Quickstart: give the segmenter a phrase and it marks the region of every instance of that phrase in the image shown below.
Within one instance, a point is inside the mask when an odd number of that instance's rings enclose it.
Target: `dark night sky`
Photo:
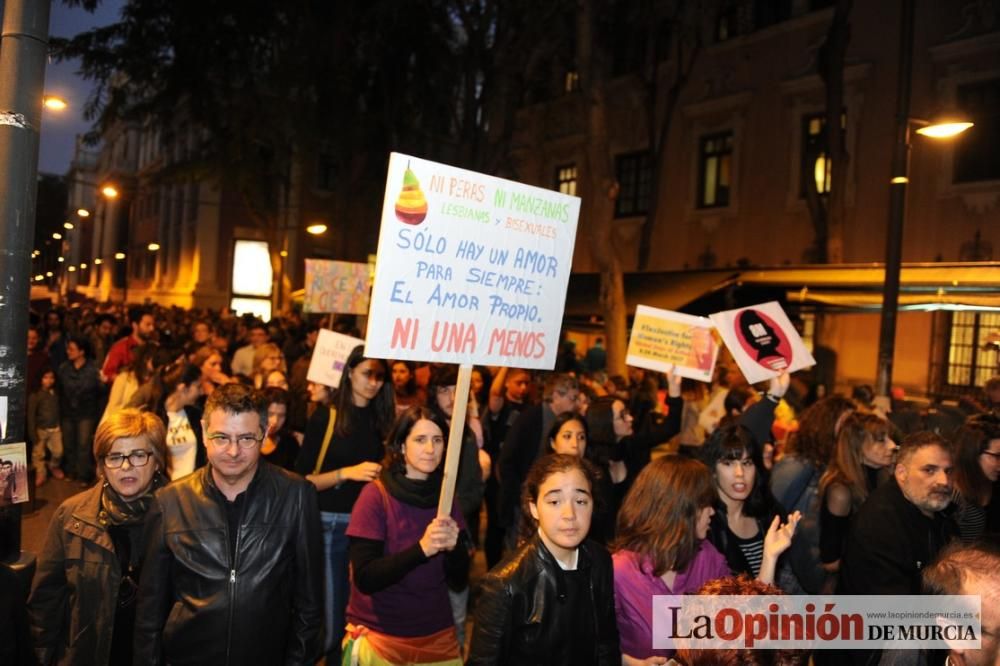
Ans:
[[[91,88],[90,84],[77,75],[78,62],[71,61],[60,63],[49,62],[46,69],[45,90],[47,94],[61,95],[71,106],[60,113],[44,110],[40,135],[39,171],[63,175],[67,170],[73,155],[75,136],[86,131],[91,124],[83,119],[83,107]],[[68,8],[59,0],[52,0],[50,23],[50,34],[62,37],[69,37],[93,27],[106,25],[116,21],[125,0],[103,0],[97,10],[92,14],[78,8]],[[4,0],[0,0],[0,13],[5,5]]]

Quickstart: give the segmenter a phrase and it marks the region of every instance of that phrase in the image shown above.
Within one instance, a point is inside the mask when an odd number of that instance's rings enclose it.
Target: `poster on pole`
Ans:
[[[580,198],[395,153],[390,156],[366,344],[366,357],[551,369],[555,364],[580,208]]]
[[[366,263],[359,263],[313,259],[305,259],[305,292],[302,311],[309,313],[365,314],[369,311],[370,281],[370,266]]]
[[[0,507],[21,503],[29,502],[27,446],[25,442],[0,445]]]
[[[709,316],[748,382],[752,384],[772,378],[784,371],[790,372],[815,365],[815,360],[806,348],[799,335],[778,302],[773,301],[744,308],[716,313]]]
[[[324,329],[320,329],[307,374],[308,381],[334,388],[338,388],[347,358],[356,346],[364,344],[363,340]]]
[[[709,319],[638,304],[634,319],[625,362],[631,366],[662,372],[674,371],[679,376],[706,382],[711,382],[720,345],[714,336],[714,325]]]

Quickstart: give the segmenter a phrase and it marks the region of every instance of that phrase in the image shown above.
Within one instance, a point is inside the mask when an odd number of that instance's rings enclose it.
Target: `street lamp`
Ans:
[[[90,211],[84,208],[79,208],[76,212],[77,216],[82,218],[86,218],[90,216]]]
[[[117,188],[111,184],[105,184],[101,189],[101,193],[108,199],[115,199],[119,196],[119,192]]]
[[[966,119],[951,117],[935,123],[910,117],[910,103],[914,18],[914,0],[903,0],[900,27],[899,76],[897,83],[897,102],[895,136],[890,183],[890,206],[887,232],[883,295],[878,350],[876,382],[876,395],[888,402],[891,388],[900,278],[902,240],[905,212],[905,198],[908,185],[911,129],[922,135],[935,138],[946,138],[955,136],[974,125]]]
[[[43,104],[48,110],[59,111],[65,110],[68,106],[67,102],[61,97],[53,95],[47,95],[43,97]]]
[[[306,231],[310,234],[315,235],[320,235],[326,232],[328,228],[326,224],[322,223],[314,223],[306,227]]]

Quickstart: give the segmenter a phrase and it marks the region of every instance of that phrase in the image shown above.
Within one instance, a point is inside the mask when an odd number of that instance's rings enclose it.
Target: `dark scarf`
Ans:
[[[146,492],[131,501],[125,502],[106,479],[103,483],[98,516],[98,521],[105,527],[110,525],[127,526],[141,524],[152,501],[154,492],[165,484],[165,477],[158,469],[154,475],[149,487]]]
[[[433,508],[437,506],[439,498],[442,479],[442,473],[437,471],[425,480],[418,480],[407,478],[403,469],[383,469],[380,475],[380,481],[390,495],[401,502],[419,508]]]

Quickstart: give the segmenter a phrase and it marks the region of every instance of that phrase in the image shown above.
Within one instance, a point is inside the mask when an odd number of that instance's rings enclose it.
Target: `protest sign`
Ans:
[[[320,329],[307,374],[308,381],[335,388],[339,386],[347,357],[356,346],[364,344],[363,340],[331,331],[326,329]]]
[[[755,383],[775,377],[783,371],[792,372],[815,364],[815,360],[806,348],[796,330],[778,302],[768,302],[750,307],[720,312],[709,316],[748,382]]]
[[[579,198],[395,153],[390,157],[365,354],[371,357],[551,369],[555,364],[580,206]]]
[[[0,445],[0,507],[29,501],[27,448],[25,442]]]
[[[365,263],[357,263],[312,259],[305,259],[305,294],[303,304],[303,312],[311,313],[366,314],[369,308],[370,282],[369,265]]]
[[[714,326],[709,319],[642,305],[637,305],[626,360],[627,365],[663,372],[672,371],[679,376],[707,382],[711,381],[719,347],[713,333]]]

